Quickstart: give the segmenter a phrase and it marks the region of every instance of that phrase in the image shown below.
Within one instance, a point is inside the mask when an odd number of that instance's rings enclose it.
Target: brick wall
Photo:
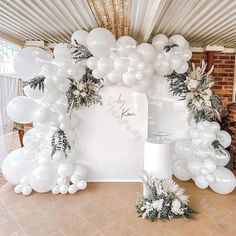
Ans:
[[[236,174],[236,127],[233,127],[233,123],[236,122],[236,103],[232,103],[233,91],[234,76],[235,60],[235,54],[227,53],[214,52],[213,63],[215,68],[213,74],[214,79],[215,83],[213,89],[214,92],[219,95],[222,100],[224,104],[224,107],[228,109],[228,114],[229,112],[228,118],[231,125],[225,128],[231,133],[232,139],[232,143],[229,149],[233,157],[235,174]],[[191,60],[195,65],[200,66],[203,59],[207,62],[207,52],[202,52],[200,53],[194,53]]]

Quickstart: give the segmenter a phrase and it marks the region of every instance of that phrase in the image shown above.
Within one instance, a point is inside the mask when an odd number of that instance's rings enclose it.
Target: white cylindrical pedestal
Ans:
[[[148,172],[153,177],[160,179],[171,179],[172,177],[172,168],[173,148],[173,144],[171,141],[158,143],[158,140],[152,137],[148,138],[145,142],[144,149],[144,170]]]

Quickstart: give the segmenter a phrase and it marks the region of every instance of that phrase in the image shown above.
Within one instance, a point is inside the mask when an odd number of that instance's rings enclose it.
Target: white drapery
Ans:
[[[13,62],[14,58],[15,55],[20,48],[12,44],[0,40],[0,168],[2,162],[6,155],[7,154],[6,141],[7,134],[11,132],[12,131],[13,123],[8,117],[6,111],[8,102],[13,98],[13,97],[18,96],[18,80],[14,72]]]

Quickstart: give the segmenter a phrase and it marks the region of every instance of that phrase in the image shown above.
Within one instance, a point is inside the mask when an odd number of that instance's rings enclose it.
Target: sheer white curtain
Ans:
[[[0,41],[0,168],[3,159],[4,159],[7,153],[8,149],[6,145],[6,140],[7,142],[11,138],[9,134],[11,133],[13,126],[13,122],[8,118],[6,110],[8,102],[14,97],[18,95],[18,80],[14,72],[13,62],[14,56],[20,48],[14,45],[4,41]]]

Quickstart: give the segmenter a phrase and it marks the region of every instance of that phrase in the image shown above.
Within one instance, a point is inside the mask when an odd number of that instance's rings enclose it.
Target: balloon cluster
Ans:
[[[87,66],[94,71],[92,73],[95,78],[99,79],[103,78],[105,82],[105,85],[110,85],[116,83],[120,84],[130,86],[137,92],[145,92],[149,88],[154,70],[153,64],[155,57],[156,52],[153,46],[147,43],[145,43],[138,45],[136,41],[132,37],[128,36],[122,36],[116,41],[114,37],[111,32],[103,28],[97,28],[89,32],[86,39],[86,45],[88,49],[93,56],[87,60]]]
[[[55,194],[61,193],[65,195],[68,191],[71,195],[87,187],[86,179],[87,175],[87,170],[86,166],[78,162],[78,152],[77,147],[74,143],[76,140],[76,128],[78,124],[78,117],[76,111],[70,111],[68,114],[68,102],[66,94],[69,88],[71,80],[80,80],[85,73],[85,61],[75,63],[71,55],[71,51],[68,45],[60,43],[54,48],[54,57],[52,60],[52,54],[41,49],[32,47],[23,49],[16,55],[15,64],[15,70],[22,80],[27,81],[24,91],[27,96],[19,96],[12,99],[9,103],[7,108],[7,112],[10,118],[15,122],[24,124],[33,122],[34,128],[30,129],[25,135],[23,141],[24,147],[11,152],[5,159],[3,163],[2,170],[3,174],[7,181],[15,185],[15,192],[28,195],[34,190],[41,193],[51,191]],[[52,143],[52,138],[55,133],[59,134],[63,134],[60,140],[55,140],[56,144]],[[64,147],[68,147],[68,153],[66,153]],[[55,153],[52,152],[54,145]],[[66,141],[62,138],[66,137]]]
[[[225,131],[220,130],[220,125],[216,122],[202,121],[196,124],[192,124],[190,131],[190,139],[181,139],[176,141],[175,148],[175,153],[177,157],[174,162],[173,167],[173,172],[176,178],[186,181],[192,178],[197,186],[202,189],[209,187],[214,191],[221,194],[228,194],[234,190],[236,182],[234,174],[231,171],[224,167],[230,160],[230,154],[225,150],[231,143],[231,135]]]
[[[185,73],[188,69],[188,65],[187,61],[188,61],[192,58],[192,53],[190,49],[189,50],[189,45],[188,43],[182,35],[178,35],[178,34],[172,36],[168,39],[167,35],[162,34],[158,34],[153,38],[152,43],[153,46],[156,50],[157,51],[154,64],[155,70],[157,74],[162,76],[171,74],[174,71],[179,74],[181,74]]]

